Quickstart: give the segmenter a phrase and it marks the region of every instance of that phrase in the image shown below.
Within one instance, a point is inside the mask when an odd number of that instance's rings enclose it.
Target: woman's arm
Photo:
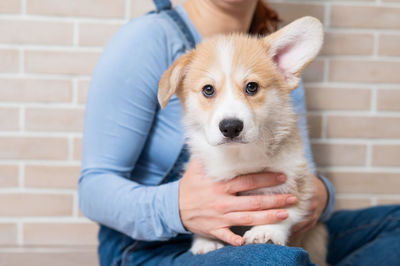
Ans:
[[[158,81],[162,74],[169,64],[168,40],[164,30],[158,23],[156,16],[152,15],[138,19],[122,27],[106,48],[99,61],[93,75],[86,106],[81,176],[79,183],[79,201],[82,212],[89,218],[126,234],[136,239],[149,240],[160,240],[167,239],[185,231],[180,220],[178,199],[179,191],[179,181],[159,186],[145,186],[128,179],[141,153],[150,131],[158,105],[156,96],[158,87]]]
[[[331,184],[329,180],[322,176],[318,177],[314,176],[313,180],[315,188],[315,193],[314,197],[312,201],[312,209],[313,215],[311,215],[313,218],[313,222],[315,222],[319,219],[321,221],[327,221],[332,214],[334,210],[335,200],[335,193],[333,185]],[[300,83],[300,86],[292,92],[292,97],[296,113],[299,114],[298,124],[299,126],[307,159],[310,167],[315,175],[316,173],[315,165],[313,159],[308,135],[305,102],[305,94],[304,90],[303,83]]]

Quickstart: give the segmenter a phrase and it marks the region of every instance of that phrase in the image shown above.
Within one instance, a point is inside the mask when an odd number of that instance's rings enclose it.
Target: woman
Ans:
[[[85,215],[101,224],[99,254],[101,265],[184,265],[188,264],[215,265],[245,264],[250,265],[310,265],[308,254],[302,249],[265,244],[241,246],[244,240],[229,230],[229,226],[240,225],[244,214],[255,223],[275,223],[287,218],[285,207],[296,202],[291,195],[256,196],[238,197],[235,193],[253,188],[277,185],[285,181],[276,173],[260,173],[256,175],[239,177],[232,181],[212,183],[205,178],[200,162],[191,161],[183,174],[182,167],[188,159],[187,151],[184,147],[183,131],[179,123],[182,113],[180,102],[176,97],[172,98],[166,109],[160,110],[157,101],[158,80],[172,62],[202,39],[219,33],[244,32],[255,34],[267,34],[276,29],[277,18],[275,13],[256,0],[189,0],[183,5],[171,10],[169,1],[156,1],[158,12],[137,19],[124,26],[107,46],[97,66],[92,79],[86,110],[81,178],[79,186],[80,206]],[[332,213],[334,201],[333,189],[327,180],[314,177],[315,191],[308,219],[294,228],[294,233],[311,228],[319,219],[326,221]],[[232,245],[207,254],[195,256],[188,252],[191,240],[190,232],[220,239]],[[304,112],[304,91],[301,85],[292,95],[294,106],[299,113]],[[311,168],[312,164],[304,118],[299,121]],[[348,242],[349,248],[337,262],[346,259],[353,247]]]

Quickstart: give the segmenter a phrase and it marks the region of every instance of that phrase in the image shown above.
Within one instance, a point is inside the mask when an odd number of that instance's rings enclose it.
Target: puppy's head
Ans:
[[[317,19],[310,17],[305,17],[292,23],[278,31],[264,38],[251,37],[241,34],[214,37],[203,42],[194,50],[184,55],[174,62],[161,78],[159,86],[158,98],[161,106],[165,107],[174,92],[181,100],[185,110],[185,121],[191,136],[195,135],[202,138],[214,146],[227,143],[252,143],[259,139],[262,132],[274,132],[274,125],[280,124],[290,104],[289,92],[299,85],[299,75],[318,53],[322,44],[323,34],[321,23]]]

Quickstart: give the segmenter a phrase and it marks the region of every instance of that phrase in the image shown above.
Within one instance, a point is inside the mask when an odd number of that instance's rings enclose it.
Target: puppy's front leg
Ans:
[[[190,251],[191,252],[196,255],[199,254],[204,254],[217,249],[224,247],[223,243],[217,240],[206,238],[196,235],[195,234],[193,241]]]
[[[246,244],[264,243],[271,242],[275,244],[282,245],[286,245],[289,237],[292,226],[296,224],[302,220],[305,214],[306,213],[298,208],[290,208],[287,209],[289,216],[286,220],[276,224],[272,224],[256,226],[253,227],[248,231],[244,234],[244,239]]]

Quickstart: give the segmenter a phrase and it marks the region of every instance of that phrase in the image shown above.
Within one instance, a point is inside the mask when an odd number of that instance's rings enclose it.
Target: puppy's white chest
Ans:
[[[232,179],[240,175],[255,173],[266,172],[281,173],[286,175],[287,180],[284,184],[277,186],[264,188],[246,192],[241,194],[251,195],[249,194],[268,194],[287,193],[291,191],[295,183],[296,175],[299,165],[304,164],[305,160],[301,152],[289,154],[282,154],[273,157],[269,156],[267,152],[256,145],[252,146],[235,149],[228,149],[220,150],[217,152],[208,153],[207,160],[203,158],[207,175],[214,179],[215,181],[228,180]]]
[[[207,174],[207,175],[211,177],[217,181],[224,180],[229,180],[239,175],[260,172],[265,170],[270,167],[268,166],[266,154],[258,150],[252,151],[248,149],[232,148],[222,149],[215,152],[208,153],[207,159],[203,160]]]

